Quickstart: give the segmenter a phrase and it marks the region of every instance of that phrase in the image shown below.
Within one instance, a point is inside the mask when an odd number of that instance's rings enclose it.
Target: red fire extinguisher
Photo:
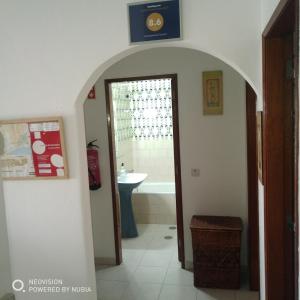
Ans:
[[[101,188],[101,177],[100,173],[99,156],[98,151],[99,147],[93,143],[97,141],[98,140],[93,140],[87,144],[87,156],[88,164],[89,182],[89,186],[90,190],[96,190],[100,188]]]

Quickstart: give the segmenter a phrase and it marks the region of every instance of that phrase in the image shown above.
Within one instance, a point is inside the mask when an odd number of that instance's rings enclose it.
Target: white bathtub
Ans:
[[[142,224],[176,224],[176,207],[175,186],[175,182],[160,182],[156,183],[150,182],[143,182],[138,188],[133,191],[133,198],[132,196],[134,214],[137,223]]]
[[[175,194],[175,182],[143,182],[138,188],[133,191],[133,193],[150,194],[166,194],[170,193],[171,194]]]

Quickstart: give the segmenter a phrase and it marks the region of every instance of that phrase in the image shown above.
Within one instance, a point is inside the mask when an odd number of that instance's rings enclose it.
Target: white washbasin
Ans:
[[[125,184],[134,185],[138,184],[142,182],[146,179],[147,175],[146,173],[125,173],[118,176],[118,183],[121,184]]]

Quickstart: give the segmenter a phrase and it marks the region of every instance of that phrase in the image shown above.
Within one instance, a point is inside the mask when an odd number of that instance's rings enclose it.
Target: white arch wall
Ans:
[[[4,295],[10,292],[11,292],[11,282],[10,265],[9,261],[10,261],[9,255],[8,240],[6,224],[6,218],[5,213],[4,200],[2,188],[2,185],[0,185],[0,242],[1,240],[0,247],[0,300],[3,295]]]
[[[110,180],[109,150],[107,132],[106,107],[104,84],[105,79],[177,73],[178,77],[178,101],[181,162],[182,191],[185,255],[186,267],[192,267],[192,247],[191,234],[189,226],[192,216],[196,214],[209,215],[224,215],[241,217],[244,225],[242,242],[241,263],[243,267],[247,267],[247,247],[248,213],[246,125],[246,85],[244,79],[230,67],[219,60],[211,56],[198,51],[180,48],[158,48],[144,51],[131,55],[106,70],[96,83],[96,100],[86,100],[84,107],[87,141],[97,139],[101,150],[101,173],[103,180],[103,186],[100,190],[91,192],[92,214],[95,256],[115,259],[112,213],[112,200]],[[202,72],[209,70],[223,70],[224,112],[222,116],[203,116],[202,107],[202,84],[201,80]],[[162,172],[165,166],[158,158],[150,163],[156,167],[157,173]],[[200,178],[191,177],[191,168],[200,167]],[[138,169],[137,172],[147,172],[147,169]]]
[[[105,67],[104,62],[117,54],[127,50],[136,51],[137,47],[128,47],[126,0],[87,0],[42,1],[34,0],[22,1],[12,0],[0,2],[0,104],[0,119],[54,115],[62,115],[65,119],[67,146],[71,179],[64,181],[56,181],[4,182],[4,189],[11,260],[12,277],[25,279],[32,278],[58,277],[63,279],[66,285],[94,285],[92,240],[89,207],[89,197],[85,190],[86,165],[84,159],[84,142],[82,138],[84,133],[82,113],[76,114],[75,100],[83,101],[86,93]],[[227,1],[211,0],[183,0],[183,18],[184,40],[171,44],[205,51],[216,55],[240,71],[260,91],[260,32],[260,0],[231,0]],[[17,295],[17,300],[40,298],[25,293]],[[96,299],[95,293],[90,293],[84,299]],[[76,295],[66,295],[65,299],[74,299]],[[49,295],[42,299],[50,299]],[[97,66],[102,66],[95,72]]]

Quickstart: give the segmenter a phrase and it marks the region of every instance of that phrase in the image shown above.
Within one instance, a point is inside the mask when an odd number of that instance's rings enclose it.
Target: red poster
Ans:
[[[35,175],[38,177],[60,177],[65,175],[64,162],[61,144],[59,122],[44,122],[42,123],[29,123],[29,127],[31,142],[32,154],[35,171]]]
[[[88,99],[96,99],[96,95],[95,86],[93,86],[93,87],[90,91],[88,95]]]

